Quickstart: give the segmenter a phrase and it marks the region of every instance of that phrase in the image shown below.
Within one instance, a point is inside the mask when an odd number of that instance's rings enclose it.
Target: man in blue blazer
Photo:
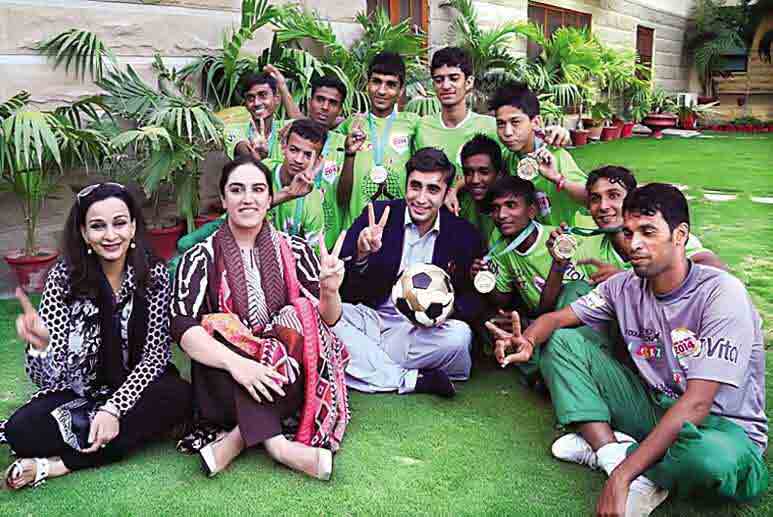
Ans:
[[[472,332],[467,322],[474,322],[484,310],[484,301],[472,286],[470,268],[474,260],[482,257],[486,252],[481,236],[469,222],[450,213],[443,205],[446,193],[454,177],[454,167],[443,152],[434,148],[425,148],[416,152],[406,165],[407,179],[405,200],[375,201],[354,222],[347,234],[341,255],[346,262],[346,273],[341,293],[345,303],[342,319],[332,328],[346,345],[352,357],[346,372],[349,387],[366,392],[397,391],[401,393],[419,392],[450,396],[455,393],[452,381],[468,379],[470,373]],[[401,272],[414,263],[431,263],[448,272],[455,290],[454,317],[435,328],[416,327],[396,309],[390,298],[391,290]]]

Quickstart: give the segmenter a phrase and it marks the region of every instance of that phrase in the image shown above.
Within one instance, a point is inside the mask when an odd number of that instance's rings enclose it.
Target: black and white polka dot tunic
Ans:
[[[71,390],[84,397],[102,387],[96,385],[99,352],[101,345],[99,308],[94,299],[82,298],[70,300],[69,294],[71,282],[66,264],[61,260],[52,269],[47,279],[39,308],[39,313],[49,331],[50,339],[48,347],[40,353],[28,347],[26,365],[28,376],[40,389],[33,397],[57,391]],[[127,377],[122,386],[111,395],[107,402],[113,405],[123,415],[132,408],[139,399],[144,389],[164,372],[171,358],[169,324],[170,283],[167,268],[163,263],[158,263],[150,270],[147,293],[148,313],[147,335],[143,342],[141,359]],[[116,309],[120,314],[122,343],[125,367],[128,356],[128,324],[132,309],[136,284],[133,268],[127,265],[127,272],[117,297]]]

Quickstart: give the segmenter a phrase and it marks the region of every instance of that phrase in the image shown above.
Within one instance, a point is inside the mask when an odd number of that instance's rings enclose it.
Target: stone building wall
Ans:
[[[153,53],[159,51],[168,65],[182,66],[196,56],[220,48],[224,31],[239,25],[240,0],[0,0],[0,78],[0,99],[5,99],[22,89],[29,90],[36,104],[54,104],[68,101],[97,90],[88,78],[83,82],[66,75],[63,70],[54,70],[34,49],[35,43],[71,28],[82,28],[92,31],[113,49],[120,63],[133,65],[141,75],[149,78]],[[354,19],[357,12],[365,8],[365,0],[302,0],[301,5],[317,10],[322,18],[329,21],[342,41],[352,41],[359,32]],[[270,42],[271,31],[264,27],[248,47],[258,51]]]

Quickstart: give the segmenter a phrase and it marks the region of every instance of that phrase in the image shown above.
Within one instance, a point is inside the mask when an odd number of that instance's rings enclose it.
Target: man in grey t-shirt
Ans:
[[[569,307],[542,316],[521,335],[517,314],[513,313],[513,333],[508,333],[488,323],[496,338],[497,357],[502,365],[528,360],[535,346],[548,341],[540,368],[550,391],[557,416],[562,425],[575,424],[580,432],[563,436],[553,444],[553,454],[561,459],[603,468],[609,476],[596,507],[601,515],[648,515],[671,491],[720,495],[739,501],[753,500],[767,489],[769,475],[761,455],[767,445],[767,419],[765,415],[764,358],[761,321],[741,281],[720,270],[687,261],[684,250],[689,234],[689,216],[685,197],[671,185],[651,184],[629,193],[623,206],[625,243],[634,270],[615,275]],[[623,365],[571,327],[586,324],[599,330],[611,323],[616,325],[635,369]],[[515,348],[515,353],[505,356],[508,348]]]

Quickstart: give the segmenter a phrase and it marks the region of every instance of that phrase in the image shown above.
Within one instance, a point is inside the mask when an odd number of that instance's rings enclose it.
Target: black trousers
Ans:
[[[192,409],[191,385],[180,378],[175,369],[170,369],[145,389],[134,407],[121,417],[119,434],[103,448],[93,453],[82,453],[72,448],[63,440],[58,425],[50,413],[56,408],[79,397],[72,391],[57,392],[35,398],[17,410],[7,421],[5,431],[8,443],[18,456],[22,458],[59,456],[70,471],[99,466],[118,461],[134,450],[152,440],[163,437],[176,425],[189,419]]]

